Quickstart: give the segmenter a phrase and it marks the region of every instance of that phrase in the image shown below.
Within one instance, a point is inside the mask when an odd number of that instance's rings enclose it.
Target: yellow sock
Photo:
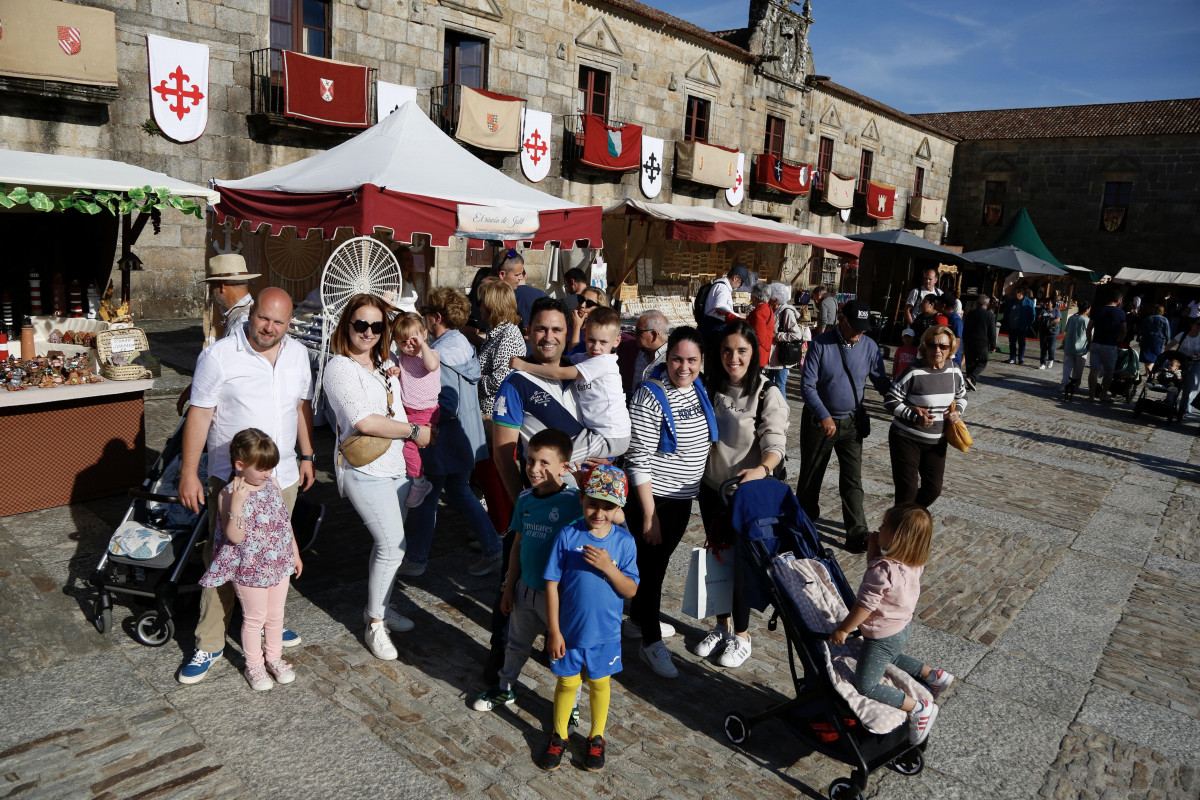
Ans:
[[[609,710],[611,695],[610,677],[606,677],[599,679],[588,679],[590,699],[590,709],[591,729],[589,738],[604,734]]]
[[[554,694],[553,718],[554,730],[562,740],[568,739],[568,724],[575,701],[576,692],[582,683],[581,675],[577,675],[568,677],[559,677]],[[605,691],[605,713],[607,713],[607,685]],[[596,703],[593,699],[593,709]]]

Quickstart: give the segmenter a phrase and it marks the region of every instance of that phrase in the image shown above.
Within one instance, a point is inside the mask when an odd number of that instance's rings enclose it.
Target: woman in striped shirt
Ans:
[[[674,678],[678,674],[662,637],[673,635],[675,629],[659,622],[662,586],[670,558],[686,530],[717,429],[709,399],[699,378],[703,364],[701,335],[692,327],[679,327],[670,334],[665,365],[655,370],[654,377],[637,387],[630,402],[631,440],[624,460],[631,488],[625,510],[627,527],[636,539],[640,581],[625,628],[626,636],[643,638],[639,656],[661,677]]]
[[[927,508],[942,493],[947,445],[943,424],[957,422],[966,406],[966,389],[962,373],[948,356],[956,351],[957,341],[951,328],[939,325],[930,328],[921,336],[917,361],[898,378],[885,398],[885,406],[894,416],[889,433],[889,443],[896,504],[915,502]],[[956,405],[954,412],[948,410],[952,403]]]

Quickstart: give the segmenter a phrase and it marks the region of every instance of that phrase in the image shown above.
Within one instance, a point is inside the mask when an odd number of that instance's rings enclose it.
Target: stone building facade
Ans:
[[[325,56],[374,69],[373,79],[417,87],[418,104],[428,113],[432,97],[447,80],[449,54],[460,41],[483,43],[483,88],[525,98],[529,107],[555,114],[554,161],[550,174],[536,188],[574,202],[610,206],[625,197],[641,197],[637,172],[598,174],[563,163],[565,131],[579,115],[581,74],[592,72],[607,81],[607,119],[644,126],[644,133],[666,140],[667,179],[655,201],[729,208],[723,191],[670,180],[674,142],[683,139],[692,102],[707,104],[707,141],[746,153],[746,172],[766,146],[769,125],[783,159],[817,164],[822,136],[833,141],[833,171],[857,176],[864,149],[873,155],[872,178],[899,187],[893,221],[874,221],[853,213],[847,222],[809,196],[764,195],[751,189],[736,210],[826,232],[846,233],[902,225],[917,169],[924,170],[924,195],[947,198],[955,139],[930,123],[910,117],[814,74],[807,33],[814,20],[809,2],[799,10],[779,0],[751,0],[747,28],[712,33],[633,0],[404,0],[332,0],[87,0],[115,13],[119,90],[111,101],[67,109],[0,101],[0,140],[8,148],[126,161],[196,183],[241,177],[290,163],[344,140],[346,132],[315,127],[284,130],[255,124],[253,54],[272,45],[272,8],[282,5],[326,14]],[[267,259],[291,252],[296,245],[252,243],[241,232],[212,231],[211,224],[167,213],[157,236],[143,235],[136,250],[148,269],[134,275],[135,313],[148,317],[198,314],[205,253],[239,247]],[[210,48],[209,121],[203,137],[179,145],[157,133],[150,119],[146,33],[207,44]],[[430,278],[436,283],[463,286],[470,280],[466,247],[461,244],[437,252]],[[490,159],[504,173],[523,181],[517,154]],[[805,247],[788,256],[792,276],[815,260]],[[530,279],[544,275],[546,256],[532,253]],[[911,228],[937,241],[939,224]]]
[[[968,251],[989,246],[1019,210],[1026,207],[1044,243],[1060,261],[1110,275],[1125,267],[1200,272],[1200,258],[1193,244],[1200,235],[1200,98],[1181,100],[916,115],[918,119],[953,133],[962,139],[954,153],[954,180],[949,197],[950,239]]]

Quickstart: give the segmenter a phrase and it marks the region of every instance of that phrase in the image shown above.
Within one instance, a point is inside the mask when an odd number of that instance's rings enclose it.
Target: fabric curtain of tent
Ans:
[[[989,245],[989,249],[1009,245],[1015,246],[1026,252],[1065,270],[1064,264],[1055,257],[1046,246],[1038,233],[1026,208],[1022,207],[1006,228],[993,243]]]

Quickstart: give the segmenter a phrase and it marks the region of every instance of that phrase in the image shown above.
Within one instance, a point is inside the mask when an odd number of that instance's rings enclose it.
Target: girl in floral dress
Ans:
[[[252,689],[263,691],[274,686],[268,671],[280,685],[295,681],[294,669],[282,658],[282,634],[285,602],[292,572],[299,578],[302,565],[289,517],[278,482],[271,475],[280,458],[278,448],[263,431],[250,427],[235,435],[230,446],[230,460],[234,466],[234,476],[218,497],[213,560],[200,582],[203,587],[214,587],[232,581],[243,612],[241,641],[245,659],[245,676]]]

